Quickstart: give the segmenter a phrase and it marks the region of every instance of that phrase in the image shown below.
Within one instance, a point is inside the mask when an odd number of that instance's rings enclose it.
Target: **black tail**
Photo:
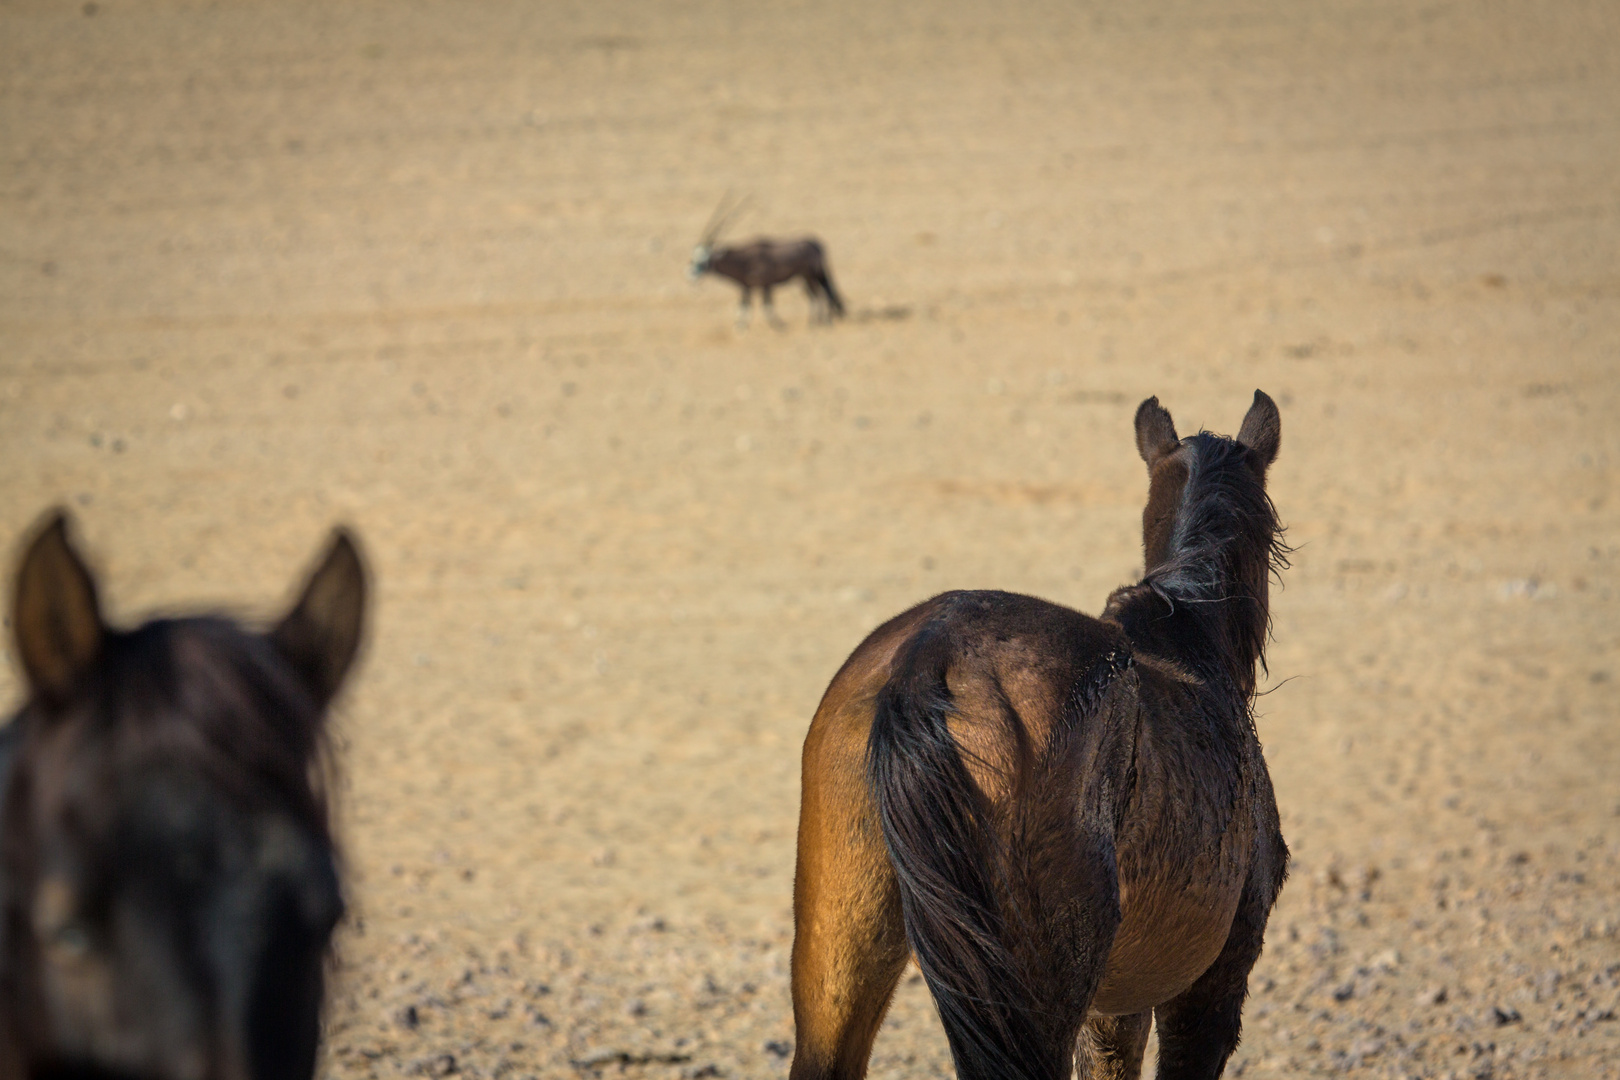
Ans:
[[[958,1075],[965,1080],[1051,1080],[1069,1075],[1072,1059],[1053,1047],[1049,995],[1014,941],[1035,929],[1012,915],[1004,901],[1008,864],[994,826],[992,808],[970,775],[946,724],[954,706],[944,678],[954,652],[949,628],[937,623],[920,630],[896,660],[893,675],[878,696],[868,749],[868,777],[877,802],[886,846],[898,879],[907,936],[934,997],[952,1049]]]
[[[845,315],[845,306],[840,296],[833,285],[829,272],[824,268],[820,271],[818,282],[826,297],[832,317],[841,317]]]

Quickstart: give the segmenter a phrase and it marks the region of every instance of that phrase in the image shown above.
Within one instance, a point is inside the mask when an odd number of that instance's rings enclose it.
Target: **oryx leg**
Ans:
[[[761,291],[763,308],[767,321],[773,328],[782,329],[785,325],[775,312],[773,304],[772,286],[762,286]]]
[[[792,990],[796,1037],[790,1080],[858,1080],[865,1076],[873,1042],[909,956],[896,878],[886,853],[875,805],[864,783],[865,731],[839,731],[836,723],[819,714],[806,741],[794,893],[795,933],[792,958]]]
[[[751,309],[751,289],[745,285],[741,291],[740,301],[736,319],[736,326],[738,330],[746,329],[749,324]]]

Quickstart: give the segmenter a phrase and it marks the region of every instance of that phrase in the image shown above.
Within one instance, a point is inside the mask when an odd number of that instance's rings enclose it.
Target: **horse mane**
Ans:
[[[1288,567],[1291,550],[1260,472],[1250,463],[1250,449],[1237,441],[1202,431],[1182,441],[1188,475],[1182,491],[1166,559],[1147,570],[1137,586],[1120,591],[1109,610],[1134,637],[1202,639],[1204,646],[1180,649],[1178,658],[1202,675],[1223,675],[1247,697],[1254,689],[1256,663],[1265,670],[1265,644],[1270,632],[1269,579]],[[1191,635],[1161,624],[1168,619],[1191,631]]]
[[[155,762],[180,762],[203,771],[230,798],[251,809],[273,805],[287,810],[325,842],[330,840],[325,778],[328,760],[322,708],[266,637],[244,631],[227,618],[206,616],[151,621],[132,631],[108,631],[101,654],[76,699],[57,715],[45,716],[36,703],[26,707],[19,718],[25,731],[32,725],[72,724],[71,738],[83,756],[82,766],[113,778]],[[91,798],[111,802],[116,792],[94,785]]]

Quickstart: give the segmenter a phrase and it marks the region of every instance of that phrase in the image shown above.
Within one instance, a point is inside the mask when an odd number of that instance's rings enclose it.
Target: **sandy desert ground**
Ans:
[[[1256,708],[1296,861],[1257,970],[1233,1077],[1620,1077],[1620,69],[1620,10],[1610,1],[1040,3],[222,2],[0,3],[0,532],[10,544],[48,504],[68,504],[120,618],[183,606],[271,614],[335,520],[359,529],[378,582],[370,649],[337,717],[351,914],[340,937],[323,1077],[784,1077],[793,1034],[786,982],[799,743],[823,687],[845,655],[879,620],[947,587],[1006,587],[1092,610],[1139,570],[1144,475],[1129,426],[1136,402],[1157,393],[1184,430],[1234,431],[1256,386],[1282,406],[1283,448],[1270,485],[1297,551],[1275,598],[1270,673]],[[822,235],[852,317],[810,329],[797,291],[779,302],[788,327],[734,330],[731,288],[681,277],[701,223],[728,188],[754,197],[740,230]],[[916,975],[905,980],[872,1062],[876,1078],[949,1075],[944,1040]]]

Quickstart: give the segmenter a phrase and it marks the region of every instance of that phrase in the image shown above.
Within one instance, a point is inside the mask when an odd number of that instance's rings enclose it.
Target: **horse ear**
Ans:
[[[335,696],[359,649],[362,635],[367,586],[364,566],[354,538],[342,527],[334,529],[327,553],[312,574],[294,608],[270,633],[270,640],[279,653],[298,671],[315,697],[323,706]]]
[[[1257,389],[1251,407],[1245,417],[1237,437],[1239,442],[1254,451],[1262,460],[1262,471],[1274,461],[1280,446],[1280,416],[1276,405],[1268,395]]]
[[[1171,416],[1161,405],[1155,395],[1142,402],[1135,415],[1136,442],[1139,453],[1151,471],[1158,461],[1175,450],[1180,443]]]
[[[98,658],[107,630],[101,618],[94,579],[67,539],[67,514],[59,508],[50,512],[22,557],[16,580],[12,613],[13,634],[30,689],[48,705],[59,706],[70,698],[74,684]]]

